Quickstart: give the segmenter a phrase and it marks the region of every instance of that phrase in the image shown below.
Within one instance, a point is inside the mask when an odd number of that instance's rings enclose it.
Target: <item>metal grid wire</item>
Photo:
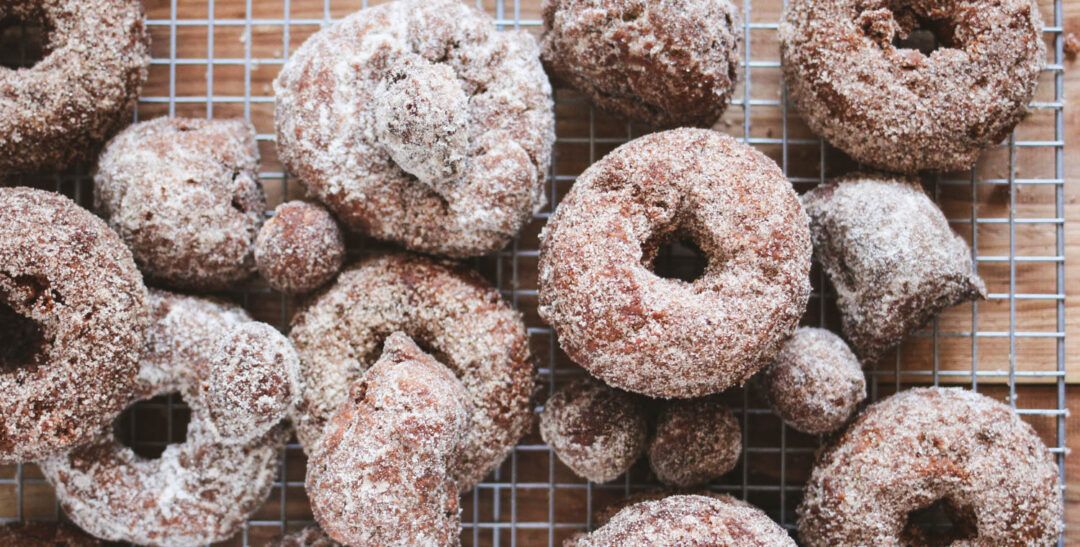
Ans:
[[[971,304],[968,329],[949,330],[937,319],[915,338],[931,347],[920,368],[906,365],[902,349],[891,364],[867,371],[871,401],[915,383],[964,385],[1007,401],[1030,421],[1035,422],[1056,457],[1064,485],[1066,399],[1065,395],[1064,150],[1062,0],[1043,5],[1050,57],[1033,110],[1047,134],[1030,138],[1018,131],[992,153],[1004,154],[1004,174],[973,171],[967,176],[924,181],[946,211],[955,230],[967,236],[978,268],[1007,267],[1007,290],[992,293],[987,302]],[[148,25],[155,39],[151,79],[166,79],[160,93],[145,93],[136,115],[189,115],[193,106],[204,116],[253,118],[274,102],[269,88],[253,86],[253,73],[268,65],[275,72],[310,32],[368,3],[322,0],[321,13],[306,0],[280,0],[280,16],[266,16],[265,1],[148,1]],[[463,543],[475,545],[556,545],[573,532],[592,528],[594,511],[629,494],[658,488],[646,466],[640,464],[619,481],[601,485],[580,481],[561,466],[534,432],[517,447],[504,465],[463,498]],[[644,129],[621,123],[615,133],[582,97],[567,90],[555,90],[561,129],[568,110],[582,131],[559,134],[549,184],[549,209],[537,214],[531,227],[505,250],[473,262],[528,319],[528,330],[543,384],[550,393],[568,379],[582,374],[559,352],[553,332],[535,317],[536,232],[583,168],[614,147],[642,133]],[[744,14],[742,80],[722,129],[772,155],[800,192],[824,181],[839,155],[818,138],[798,129],[778,74],[780,64],[774,45],[767,46],[770,59],[754,48],[774,43],[780,1],[737,0]],[[744,451],[738,467],[711,487],[750,500],[792,530],[803,481],[821,440],[783,427],[752,391],[735,390],[724,395],[742,422]],[[283,451],[281,472],[270,499],[230,544],[257,545],[286,530],[295,530],[312,523],[303,491],[303,454],[295,440]],[[32,465],[0,467],[0,500],[14,501],[14,510],[0,513],[0,522],[63,518],[48,487]],[[183,437],[184,406],[171,395],[140,404],[126,418],[131,445],[155,450]],[[249,287],[230,295],[285,331],[295,302],[261,287]],[[477,6],[492,15],[500,29],[538,29],[541,21],[521,15],[537,13],[538,0],[477,0]],[[807,323],[836,328],[835,313],[824,277],[818,268]],[[86,204],[91,188],[86,168],[50,178],[53,187]],[[1051,344],[1049,367],[1026,367],[1021,346],[1031,340]],[[678,246],[662,255],[656,266],[677,273],[700,259]],[[260,174],[269,194],[293,198],[289,174],[271,169]],[[216,56],[222,29],[238,31],[243,55]],[[187,94],[180,90],[189,66],[205,70],[205,94]],[[1017,197],[1028,191],[1053,193],[1046,203],[1052,211],[1031,213]],[[196,29],[206,56],[179,56],[190,29]],[[1027,290],[1023,280],[1037,267],[1050,278],[1053,289]],[[253,32],[280,32],[279,50],[256,49]],[[1029,252],[1021,232],[1031,226],[1044,230],[1048,242]],[[958,341],[966,346],[971,365],[957,366],[943,348]],[[1006,248],[981,252],[979,235],[989,230],[1008,243]],[[1007,323],[981,326],[981,306],[1000,310]],[[980,216],[981,210],[995,196],[1004,202],[1005,216]],[[239,69],[239,85],[226,93],[215,87],[216,76],[229,72],[234,83]],[[258,136],[265,158],[275,136],[263,119]],[[1033,302],[1049,321],[1034,328],[1024,327]],[[158,434],[151,439],[136,428],[136,418],[153,422]],[[1021,177],[1024,155],[1041,165],[1034,176]],[[774,87],[776,96],[756,96],[754,85]],[[773,132],[756,131],[761,119],[772,120]],[[1044,394],[1026,401],[1030,382]],[[351,245],[350,254],[364,253],[366,242]],[[219,11],[237,14],[243,3],[242,17],[219,17]],[[294,17],[294,7],[303,4],[305,17]],[[986,365],[1007,351],[1005,363]],[[755,8],[773,18],[759,21]]]

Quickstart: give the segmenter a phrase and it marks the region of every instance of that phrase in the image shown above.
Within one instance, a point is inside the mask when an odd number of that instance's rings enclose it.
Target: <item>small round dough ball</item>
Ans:
[[[838,336],[827,330],[802,326],[784,345],[775,362],[764,371],[762,376],[764,391],[774,410],[788,425],[804,433],[823,434],[837,430],[846,423],[866,396],[866,382],[860,363],[846,343]]]
[[[655,437],[649,447],[649,459],[652,470],[663,483],[683,488],[698,486],[713,480],[730,471],[735,465],[742,450],[741,429],[731,410],[714,397],[697,399],[674,401],[662,411],[657,420]]]
[[[255,261],[261,275],[273,289],[290,294],[306,293],[322,285],[334,277],[343,266],[345,257],[345,240],[341,229],[329,211],[319,205],[303,201],[289,201],[278,206],[273,217],[264,224],[255,241]]]
[[[631,394],[611,388],[593,379],[589,378],[574,381],[550,396],[540,416],[540,432],[544,441],[550,445],[560,460],[579,476],[598,483],[607,482],[625,473],[642,454],[646,446],[648,430],[646,411],[641,400]]]

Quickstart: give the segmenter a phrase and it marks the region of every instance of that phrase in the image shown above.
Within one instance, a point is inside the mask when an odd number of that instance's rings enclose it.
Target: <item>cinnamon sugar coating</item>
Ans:
[[[313,449],[307,470],[306,484],[315,517],[327,535],[343,543],[358,546],[458,545],[460,528],[459,488],[450,474],[465,437],[471,411],[465,386],[444,366],[419,348],[407,335],[396,331],[386,339],[381,357],[361,379],[350,387],[349,400],[341,404]]]
[[[274,82],[278,151],[287,168],[350,229],[418,251],[455,257],[477,256],[501,249],[544,204],[544,185],[555,135],[551,87],[539,61],[536,41],[523,31],[497,31],[493,21],[482,12],[453,0],[402,0],[361,10],[311,36],[291,57]]]
[[[858,406],[866,397],[866,381],[860,364],[851,350],[841,338],[827,330],[817,328],[801,327],[784,345],[775,362],[763,371],[761,386],[775,413],[788,425],[799,431],[810,434],[824,434],[837,430],[851,418]]]
[[[947,307],[986,296],[986,286],[974,271],[970,249],[961,237],[952,231],[944,215],[926,194],[917,181],[881,175],[855,173],[819,186],[802,197],[810,219],[815,251],[837,293],[837,305],[841,313],[843,330],[864,366],[877,362],[911,333]]]
[[[322,285],[334,277],[343,266],[346,252],[344,236],[333,216],[322,206],[304,201],[291,201],[278,205],[275,209],[274,216],[264,223],[255,240],[254,259],[260,274],[273,289],[291,294],[306,293]]]
[[[726,496],[675,495],[656,501],[646,501],[627,507],[614,516],[607,524],[569,544],[577,547],[627,545],[669,545],[731,547],[795,547],[795,543],[784,529],[759,509],[740,500]]]
[[[137,359],[148,321],[147,293],[129,250],[104,222],[66,197],[50,192],[19,187],[0,189],[0,464],[30,461],[48,457],[90,440],[98,429],[110,423],[126,405],[138,368]]]
[[[648,448],[649,459],[651,468],[661,482],[681,488],[688,488],[703,485],[725,474],[736,465],[742,450],[742,432],[739,424],[731,410],[713,396],[699,399],[675,401],[664,408],[657,419],[655,434]]]
[[[919,388],[902,392],[868,407],[847,430],[819,455],[798,510],[799,537],[809,547],[841,545],[950,545],[1045,546],[1055,545],[1061,531],[1063,512],[1058,471],[1051,454],[1033,430],[1011,408],[985,396],[957,388]],[[953,517],[952,536],[935,535],[909,521],[909,514],[940,502]]]
[[[277,475],[278,456],[288,437],[285,428],[279,424],[251,442],[222,442],[214,425],[202,386],[209,374],[217,339],[231,328],[251,321],[242,308],[205,299],[152,290],[150,297],[153,320],[142,356],[137,383],[127,402],[131,403],[178,391],[192,410],[185,443],[169,444],[158,459],[144,459],[116,440],[111,424],[99,429],[95,440],[68,453],[40,462],[43,474],[52,486],[65,513],[83,529],[105,540],[157,545],[200,545],[225,540],[237,532],[265,499]],[[246,384],[252,398],[259,397],[260,384]],[[228,381],[241,386],[244,377],[230,377]]]
[[[265,197],[258,179],[259,156],[253,125],[241,120],[215,120],[172,118],[158,118],[131,126],[111,140],[99,160],[94,187],[95,206],[131,248],[140,267],[149,279],[171,287],[196,290],[217,290],[229,288],[255,271],[253,247],[266,208]]]
[[[642,0],[545,0],[543,6],[542,58],[549,71],[586,95],[598,106],[632,120],[663,128],[686,126],[710,127],[717,121],[726,109],[738,79],[742,26],[736,6],[730,0],[680,0],[661,2]]]
[[[809,297],[810,239],[806,216],[793,189],[774,162],[752,148],[718,132],[696,129],[680,129],[646,135],[616,149],[581,174],[544,229],[539,262],[539,314],[557,332],[561,348],[577,363],[611,386],[654,397],[687,398],[711,394],[742,383],[770,361],[796,327]],[[654,257],[665,242],[679,238],[692,240],[709,260],[703,276],[692,282],[661,278],[650,271]]]
[[[270,547],[339,547],[340,544],[332,539],[318,526],[310,526],[290,534],[286,534],[274,540],[270,543]]]
[[[37,523],[23,522],[4,525],[0,525],[0,545],[16,547],[99,547],[103,544],[98,540],[87,535],[77,528],[62,523],[52,522],[43,522]]]
[[[44,57],[32,67],[15,69],[0,66],[0,173],[61,170],[79,161],[92,158],[105,140],[129,121],[141,88],[147,77],[150,60],[149,34],[145,27],[142,3],[135,0],[13,0],[0,3],[0,20],[13,20],[29,25],[40,25],[45,31]]]
[[[642,400],[635,396],[609,387],[590,377],[567,384],[549,397],[540,416],[540,432],[543,439],[552,449],[559,460],[579,476],[598,483],[608,482],[625,473],[644,452],[648,434],[648,417]]]
[[[809,127],[859,162],[887,171],[912,172],[924,170],[955,171],[970,169],[982,150],[1003,140],[1025,114],[1045,62],[1046,50],[1042,35],[1043,24],[1035,0],[915,0],[900,2],[889,0],[794,0],[788,5],[779,28],[784,74],[790,95]],[[918,28],[934,30],[940,46],[927,55],[919,50],[894,45]]]
[[[500,463],[532,425],[531,398],[535,383],[526,330],[521,315],[502,299],[498,292],[477,274],[455,263],[402,253],[371,256],[346,269],[335,282],[294,317],[290,336],[300,356],[302,389],[292,419],[302,444],[309,455],[329,419],[347,399],[349,386],[363,375],[378,356],[380,344],[392,332],[403,331],[450,369],[463,381],[473,413],[460,458],[451,470],[462,491],[469,490]]]

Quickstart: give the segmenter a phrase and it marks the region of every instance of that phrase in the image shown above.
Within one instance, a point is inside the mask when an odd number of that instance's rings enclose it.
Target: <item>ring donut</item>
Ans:
[[[274,82],[278,151],[284,164],[351,229],[422,252],[459,257],[485,254],[502,248],[544,203],[545,178],[554,139],[552,91],[540,63],[536,41],[524,32],[498,32],[489,16],[453,0],[401,0],[364,9],[313,35],[294,53]]]
[[[112,427],[103,427],[93,442],[40,463],[43,473],[56,490],[57,497],[66,514],[83,529],[105,540],[157,545],[201,545],[223,540],[235,534],[266,498],[277,475],[278,457],[288,437],[281,421],[288,404],[266,411],[276,418],[269,421],[255,414],[244,432],[263,432],[250,442],[243,437],[223,438],[223,431],[230,431],[215,418],[215,396],[202,387],[205,380],[220,372],[210,371],[212,360],[228,360],[215,354],[221,334],[253,323],[241,308],[204,299],[155,291],[150,294],[154,320],[131,403],[178,391],[192,409],[185,442],[168,446],[158,459],[144,459],[116,440]],[[266,375],[238,375],[220,379],[233,392],[244,391],[248,400],[261,400],[265,394],[293,388],[280,379],[267,379]],[[256,347],[275,346],[276,341],[264,338]],[[245,345],[242,341],[233,346],[243,356]],[[253,332],[244,330],[235,336],[243,340]]]
[[[982,150],[1003,140],[1025,114],[1045,62],[1046,50],[1042,36],[1043,25],[1035,0],[794,0],[789,4],[779,27],[784,76],[791,98],[811,129],[859,162],[884,170],[908,173],[925,170],[958,171],[970,169]],[[918,29],[934,31],[941,46],[928,54],[896,42],[909,38]]]
[[[622,145],[581,174],[544,229],[539,262],[539,315],[556,330],[561,347],[574,361],[611,386],[653,397],[688,398],[710,394],[742,383],[770,361],[796,327],[808,301],[811,248],[807,217],[790,183],[773,161],[750,147],[712,130],[679,129],[651,134]],[[683,238],[692,240],[709,260],[704,274],[692,283],[658,277],[650,265],[664,242]]]
[[[526,330],[521,315],[511,307],[479,275],[462,267],[412,254],[386,254],[366,258],[340,274],[335,283],[316,298],[294,318],[290,336],[300,356],[302,385],[292,421],[302,445],[309,456],[330,418],[347,398],[349,388],[378,358],[382,342],[392,333],[400,330],[453,371],[465,385],[474,412],[459,458],[452,470],[462,492],[469,490],[503,460],[533,423],[530,402],[535,383]]]
[[[148,322],[147,293],[129,250],[103,221],[60,194],[26,188],[0,188],[0,464],[30,461],[48,457],[90,440],[100,428],[110,423],[123,409],[135,382],[138,366],[137,358]]]
[[[27,24],[38,24],[45,29],[44,57],[32,67],[19,69],[0,67],[0,173],[37,171],[42,169],[61,170],[80,160],[92,157],[103,142],[129,119],[141,88],[147,77],[150,60],[149,35],[145,27],[141,2],[134,0],[12,0],[0,3],[0,20],[14,20]]]
[[[798,510],[799,537],[809,547],[843,545],[950,545],[1055,546],[1062,529],[1063,510],[1058,470],[1049,451],[1030,426],[1009,407],[977,393],[955,388],[922,388],[905,391],[869,406],[819,457],[804,492],[804,498]],[[924,530],[909,515],[940,503],[952,518],[952,532],[943,538]]]

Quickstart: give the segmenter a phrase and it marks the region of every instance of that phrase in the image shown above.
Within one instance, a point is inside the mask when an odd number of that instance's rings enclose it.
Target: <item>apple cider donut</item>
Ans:
[[[272,217],[264,223],[255,240],[254,255],[256,265],[261,275],[273,289],[290,294],[306,293],[319,287],[334,277],[342,267],[345,259],[346,251],[344,236],[336,221],[328,210],[317,204],[301,201],[290,201],[277,206]]]
[[[253,368],[246,366],[229,367],[224,371],[210,370],[220,344],[242,355],[251,335],[262,338],[253,345],[277,347],[272,335],[260,330],[244,330],[228,337],[229,342],[216,343],[223,334],[253,323],[241,308],[205,299],[152,291],[151,302],[154,319],[141,361],[136,387],[128,402],[132,403],[177,391],[192,409],[185,442],[168,446],[158,459],[144,459],[118,441],[111,426],[102,427],[93,441],[64,455],[40,462],[45,477],[53,486],[63,510],[78,526],[105,540],[157,545],[201,545],[223,540],[236,533],[267,496],[275,480],[279,455],[288,437],[281,421],[289,401],[265,411],[276,417],[270,424],[265,416],[251,416],[246,428],[223,426],[212,392],[203,387],[213,374],[234,394],[243,390],[247,400],[256,402],[281,391],[283,381],[266,374],[226,374]],[[237,416],[226,416],[225,425],[237,421]],[[237,430],[238,438],[222,435]]]
[[[790,183],[773,161],[750,147],[717,132],[698,129],[679,129],[647,135],[621,146],[581,174],[544,229],[539,262],[539,315],[555,329],[561,346],[571,359],[611,386],[657,398],[692,398],[740,385],[771,360],[796,327],[808,301],[811,248],[807,218]],[[662,244],[674,239],[691,239],[709,260],[703,276],[691,283],[658,277],[650,268]]]
[[[734,468],[742,452],[742,430],[732,411],[714,396],[696,399],[673,401],[662,410],[656,421],[655,433],[648,449],[650,467],[661,482],[681,488],[701,486],[720,477]]]
[[[284,165],[350,229],[418,251],[455,257],[482,255],[502,248],[544,203],[544,185],[554,138],[553,94],[538,58],[538,49],[532,37],[521,31],[496,31],[494,21],[479,11],[454,0],[402,0],[363,9],[312,36],[291,56],[274,83],[278,150]]]
[[[1058,470],[1053,458],[1032,427],[1023,421],[1010,407],[975,392],[954,388],[917,388],[900,393],[868,407],[818,458],[798,510],[799,538],[809,547],[844,545],[952,545],[1055,546],[1062,529],[1063,510]],[[944,537],[920,526],[910,515],[939,503],[952,518],[952,530]]]
[[[31,67],[15,69],[0,66],[0,173],[58,170],[94,156],[102,143],[129,120],[141,88],[147,77],[150,60],[149,34],[145,27],[142,3],[136,0],[11,0],[0,3],[0,20],[13,20],[29,25],[37,24],[44,29],[44,57]]]
[[[888,171],[911,173],[922,170],[955,171],[970,169],[982,150],[1003,140],[1026,113],[1046,57],[1038,4],[1032,0],[796,0],[788,5],[779,28],[784,74],[792,99],[811,129],[859,162]],[[935,31],[940,48],[928,53],[896,43],[919,30]]]
[[[25,522],[0,525],[0,545],[15,547],[100,547],[104,544],[100,541],[87,535],[77,528],[58,522]]]
[[[294,318],[290,336],[300,356],[302,389],[292,418],[300,441],[309,455],[330,417],[348,400],[349,385],[361,378],[378,356],[382,341],[394,331],[403,331],[455,373],[465,385],[473,412],[464,447],[452,471],[463,492],[470,489],[500,463],[533,423],[530,402],[535,383],[526,330],[521,315],[511,307],[476,273],[456,264],[400,253],[371,256],[346,269],[337,279]]]
[[[471,411],[464,385],[446,367],[421,350],[408,336],[396,331],[386,339],[381,357],[364,376],[350,387],[349,399],[339,407],[312,451],[307,470],[306,485],[315,518],[330,537],[347,545],[367,546],[457,545],[460,531],[459,488],[448,469],[455,464],[467,430]]]
[[[259,156],[253,125],[242,120],[215,120],[172,118],[158,118],[131,126],[112,139],[101,156],[94,182],[95,206],[131,248],[140,267],[149,279],[171,287],[198,290],[219,290],[228,288],[255,272],[253,247],[266,206],[263,190],[258,179]]]
[[[147,293],[129,250],[104,222],[66,197],[50,192],[25,188],[0,188],[0,464],[30,461],[54,455],[90,440],[100,428],[110,423],[121,412],[134,385],[138,367],[138,357],[148,321]]]

